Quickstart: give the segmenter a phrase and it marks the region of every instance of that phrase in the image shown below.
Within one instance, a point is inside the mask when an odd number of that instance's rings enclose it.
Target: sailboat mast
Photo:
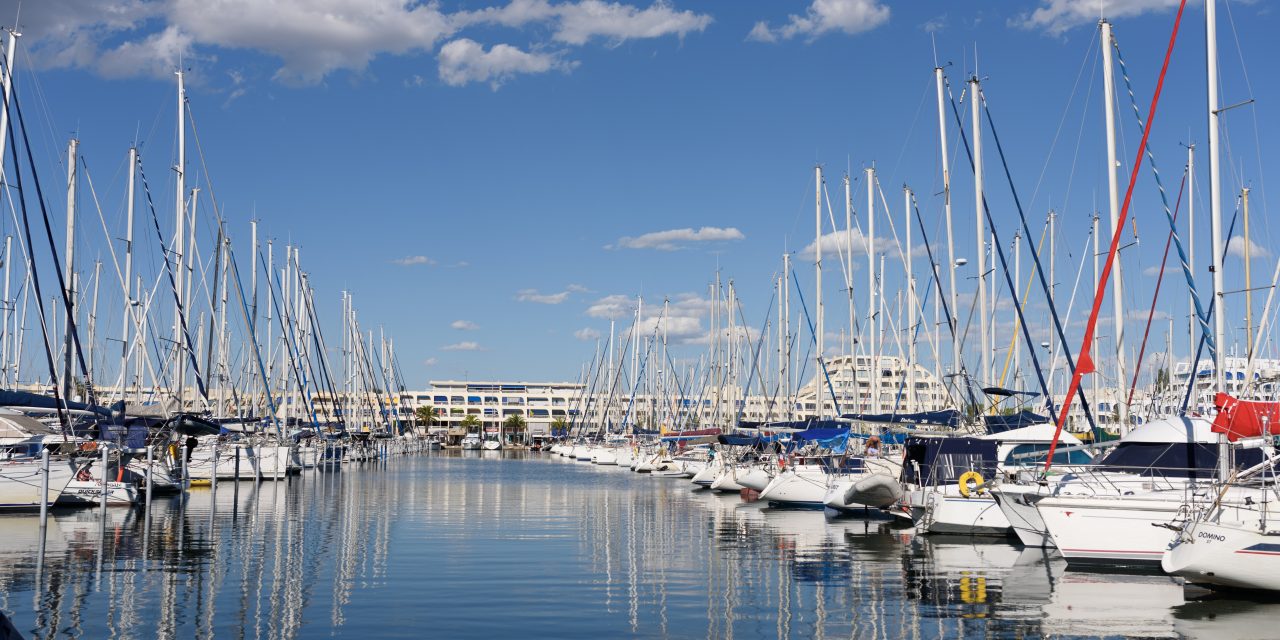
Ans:
[[[130,358],[131,340],[135,327],[134,299],[132,290],[133,244],[136,193],[137,153],[136,146],[129,149],[129,171],[127,179],[127,198],[124,271],[122,281],[124,288],[124,316],[122,324],[122,343],[121,378],[123,386],[122,399],[128,400],[129,380],[128,374]]]
[[[177,73],[178,82],[177,103],[177,119],[178,161],[176,166],[175,207],[174,259],[175,279],[174,344],[176,345],[174,362],[178,412],[185,411],[185,363],[183,359],[186,351],[185,333],[182,329],[184,268],[185,216],[185,164],[186,160],[185,137],[185,99],[184,74],[180,69]]]
[[[1101,41],[1103,63],[1106,135],[1109,220],[1113,234],[1119,233],[1118,227],[1120,211],[1116,146],[1114,102],[1114,77],[1112,47],[1112,25],[1104,20],[1100,23],[1102,32]],[[1111,281],[1114,339],[1117,373],[1121,385],[1127,379],[1124,345],[1124,320],[1123,279],[1118,251],[1113,258],[1111,267],[1114,275]],[[1122,436],[1128,432],[1128,404],[1118,395],[1115,402]]]
[[[1216,38],[1216,0],[1205,0],[1208,135],[1209,153],[1212,264],[1214,299],[1214,318],[1215,358],[1214,369],[1216,392],[1226,392],[1224,373],[1225,347],[1225,309],[1223,262],[1222,253],[1225,246],[1222,230],[1220,165],[1218,56]]]
[[[992,358],[988,315],[988,296],[986,280],[987,269],[985,248],[986,234],[984,213],[983,162],[980,117],[981,101],[979,80],[975,75],[970,81],[970,95],[973,147],[976,223],[978,293],[978,311],[980,318],[981,350],[978,380],[981,385],[986,385],[990,375]]]
[[[75,344],[72,333],[76,320],[76,302],[77,292],[74,255],[77,182],[78,140],[73,137],[68,144],[67,171],[67,216],[65,250],[66,295],[68,300],[67,316],[65,325],[64,346],[64,361],[62,385],[63,398],[68,399],[73,397],[74,386],[73,379],[73,362],[75,358]]]
[[[935,67],[935,77],[938,117],[945,218],[947,233],[947,253],[949,276],[949,290],[948,295],[950,303],[948,322],[953,332],[952,347],[952,372],[958,372],[961,368],[960,345],[958,335],[958,320],[957,315],[958,303],[956,283],[956,268],[950,190],[949,156],[944,103],[944,85],[943,68]]]
[[[912,193],[910,189],[904,186],[903,190],[904,198],[904,213],[906,244],[906,279],[908,300],[907,309],[908,322],[902,323],[907,330],[906,335],[908,343],[908,360],[906,364],[907,384],[906,406],[908,412],[920,411],[916,400],[915,380],[916,362],[917,355],[913,329],[919,320],[917,316],[917,303],[912,261],[913,249],[912,239],[911,208]]]
[[[879,347],[880,335],[877,329],[876,320],[879,308],[877,301],[877,271],[875,261],[875,221],[874,206],[875,168],[869,167],[864,170],[867,187],[867,235],[866,250],[868,261],[868,288],[869,294],[867,331],[870,335],[869,349],[871,376],[869,404],[873,404],[878,396],[878,373],[880,349]],[[878,409],[868,408],[874,412]]]
[[[1187,202],[1188,210],[1187,214],[1188,226],[1188,263],[1194,267],[1195,263],[1195,228],[1194,206],[1195,200],[1194,195],[1195,175],[1194,154],[1195,144],[1187,144]],[[1198,370],[1198,362],[1191,360],[1196,357],[1197,343],[1196,337],[1197,329],[1195,292],[1189,292],[1188,323],[1188,358],[1191,376],[1188,380],[1188,384],[1195,384],[1195,376]]]
[[[824,342],[822,264],[822,171],[821,166],[815,166],[815,299],[816,317],[815,322],[816,362],[814,384],[815,417],[821,420],[823,412],[823,405],[821,393],[821,383],[823,367],[823,354]]]

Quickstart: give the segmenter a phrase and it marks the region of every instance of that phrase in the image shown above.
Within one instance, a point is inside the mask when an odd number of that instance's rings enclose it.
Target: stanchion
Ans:
[[[106,517],[107,497],[109,487],[108,460],[109,451],[105,444],[101,445],[102,454],[101,459],[101,468],[100,472],[102,479],[102,483],[100,501],[100,506],[102,510],[104,522]]]
[[[50,477],[50,466],[49,451],[46,447],[41,454],[41,483],[40,506],[40,526],[44,528],[47,523],[49,500],[48,500]]]

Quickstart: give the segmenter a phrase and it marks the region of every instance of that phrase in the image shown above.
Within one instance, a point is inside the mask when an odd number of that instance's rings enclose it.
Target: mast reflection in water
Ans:
[[[895,638],[1072,636],[1249,637],[1269,628],[1257,622],[1280,616],[1280,605],[1219,600],[1187,601],[1183,586],[1172,578],[1067,572],[1061,559],[1000,541],[917,537],[875,517],[827,519],[821,512],[781,510],[706,491],[692,491],[685,480],[638,476],[625,470],[518,452],[441,452],[309,473],[278,483],[220,483],[216,492],[197,488],[184,500],[155,502],[149,523],[142,510],[113,508],[54,513],[42,546],[37,516],[0,517],[0,606],[27,637],[256,637],[574,637]]]

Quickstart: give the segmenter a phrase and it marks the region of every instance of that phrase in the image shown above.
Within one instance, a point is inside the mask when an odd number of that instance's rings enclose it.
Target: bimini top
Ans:
[[[1057,430],[1055,424],[1041,423],[977,437],[983,440],[994,440],[1002,442],[1035,443],[1049,443],[1053,441]],[[1084,444],[1074,435],[1064,430],[1059,437],[1060,446],[1071,446]]]
[[[1123,443],[1201,443],[1208,444],[1217,442],[1217,436],[1211,429],[1211,423],[1207,420],[1196,417],[1166,417],[1149,421],[1141,425],[1136,426],[1119,441]]]

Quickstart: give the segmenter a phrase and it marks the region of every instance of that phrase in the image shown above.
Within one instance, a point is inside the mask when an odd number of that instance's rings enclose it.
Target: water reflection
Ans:
[[[29,637],[422,637],[605,637],[623,635],[669,637],[868,638],[1082,636],[1191,637],[1258,635],[1280,611],[1280,604],[1205,598],[1167,577],[1067,572],[1063,560],[1042,550],[977,539],[922,537],[877,517],[828,518],[820,511],[782,510],[707,491],[692,491],[685,480],[637,476],[624,470],[517,452],[437,452],[430,455],[311,472],[283,483],[229,483],[153,504],[149,520],[140,508],[55,512],[41,543],[37,516],[0,517],[0,606]]]

